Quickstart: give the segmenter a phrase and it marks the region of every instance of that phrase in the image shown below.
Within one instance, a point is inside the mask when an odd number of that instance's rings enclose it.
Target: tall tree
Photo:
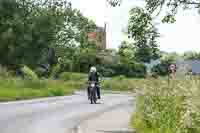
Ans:
[[[193,51],[188,51],[183,54],[183,58],[187,60],[199,60],[200,58],[200,53]]]
[[[124,64],[127,64],[131,62],[135,61],[135,54],[136,50],[135,52],[135,47],[131,44],[125,41],[122,41],[122,42],[119,48],[118,53],[120,58],[120,62]]]
[[[71,5],[67,8],[68,12],[68,15],[66,20],[64,24],[65,25],[60,31],[57,37],[58,37],[55,48],[56,48],[56,54],[62,59],[62,63],[69,67],[70,64],[70,71],[80,71],[81,65],[82,64],[84,64],[87,68],[91,62],[92,61],[86,61],[84,60],[89,60],[89,57],[87,51],[89,51],[93,53],[92,51],[94,50],[96,45],[88,41],[88,40],[87,36],[89,31],[94,31],[96,27],[95,23],[84,16],[83,15],[80,11],[76,9],[72,9]],[[86,71],[84,67],[82,71]],[[96,57],[95,55],[94,58]],[[85,61],[80,61],[83,60]]]
[[[157,59],[160,57],[159,52],[157,41],[159,34],[157,29],[153,24],[152,18],[150,14],[141,8],[137,7],[134,7],[130,12],[130,14],[128,28],[129,33],[131,36],[135,41],[133,44],[134,45],[136,50],[135,52],[135,56],[138,61],[145,62],[150,62],[151,59]]]
[[[163,19],[161,20],[164,22],[172,23],[175,22],[175,16],[178,12],[179,10],[184,9],[182,10],[200,9],[200,1],[198,0],[144,0],[145,2],[145,9],[151,14],[159,15],[162,10],[165,9],[165,15]],[[112,6],[116,6],[120,5],[123,0],[107,0]]]
[[[53,45],[56,39],[56,35],[60,29],[63,25],[65,16],[65,12],[61,8],[62,5],[56,4],[52,6],[43,6],[42,3],[34,3],[34,1],[22,0],[0,0],[0,12],[1,10],[0,19],[0,31],[1,49],[0,47],[1,58],[0,63],[4,65],[9,65],[26,64],[30,66],[36,66],[39,61],[45,50]],[[51,3],[46,3],[49,4]]]
[[[88,32],[94,30],[96,26],[94,22],[89,20],[81,14],[79,10],[73,9],[70,3],[66,0],[59,1],[45,0],[0,0],[0,39],[1,43],[0,48],[0,55],[1,57],[0,64],[8,66],[21,64],[25,64],[29,66],[34,67],[39,63],[47,63],[48,59],[52,63],[53,60],[49,58],[54,56],[48,56],[48,53],[51,53],[52,50],[55,49],[56,54],[67,60],[73,60],[72,56],[77,46],[81,44],[83,46],[88,44],[87,35]],[[49,52],[48,49],[51,49]],[[64,49],[64,53],[63,50],[60,49]]]

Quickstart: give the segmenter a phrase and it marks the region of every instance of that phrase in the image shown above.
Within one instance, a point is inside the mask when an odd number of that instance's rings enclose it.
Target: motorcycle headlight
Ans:
[[[92,82],[91,87],[95,87],[95,83],[94,85]]]

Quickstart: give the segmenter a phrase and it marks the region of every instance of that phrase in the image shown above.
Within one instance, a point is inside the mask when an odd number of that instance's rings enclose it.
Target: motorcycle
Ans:
[[[96,84],[97,86],[96,82],[91,82],[89,86],[89,99],[91,103],[92,104],[96,104],[97,100],[97,95],[95,94],[97,94],[96,90],[97,92],[96,88],[97,88]]]

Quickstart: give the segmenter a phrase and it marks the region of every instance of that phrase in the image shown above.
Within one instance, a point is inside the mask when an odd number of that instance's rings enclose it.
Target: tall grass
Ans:
[[[178,79],[171,81],[169,85],[167,81],[163,79],[157,80],[144,80],[142,85],[140,84],[141,89],[140,94],[137,98],[136,112],[134,113],[132,118],[131,125],[139,133],[200,133],[200,80],[195,78],[191,80],[182,79]]]
[[[117,91],[131,91],[135,90],[138,86],[137,84],[138,84],[140,79],[135,79],[127,78],[124,76],[116,76],[118,77],[114,77],[109,79],[103,79],[101,82],[101,86],[104,90]]]
[[[73,93],[75,89],[79,89],[83,84],[80,82],[75,83],[75,82],[72,81],[66,82],[58,80],[49,80],[51,79],[43,80],[27,80],[15,78],[1,78],[0,76],[0,85],[1,83],[0,90],[0,101],[11,101],[16,100],[29,99],[41,97],[61,96],[68,95]]]
[[[59,78],[65,81],[85,81],[86,83],[87,79],[87,75],[86,74],[78,73],[66,72],[64,72],[60,74]]]
[[[36,73],[29,68],[25,66],[22,69],[24,76],[23,78],[19,78],[11,76],[9,72],[4,68],[0,66],[0,102],[3,101],[11,101],[16,100],[29,99],[41,97],[61,96],[72,94],[75,90],[76,89],[80,89],[84,84],[83,80],[76,80],[79,76],[83,76],[81,74],[77,75],[78,74],[74,74],[68,73],[68,77],[71,77],[71,79],[66,81],[67,80],[56,80],[48,79],[42,80],[37,77]]]
[[[0,64],[0,77],[10,77],[11,73],[10,74],[4,66],[3,68]]]
[[[86,75],[77,73],[63,73],[60,80],[44,79],[43,80],[39,79],[37,75],[33,70],[26,66],[23,66],[21,69],[23,73],[23,78],[20,78],[14,77],[14,74],[12,74],[5,68],[0,66],[0,102],[5,101],[9,101],[27,99],[37,98],[41,97],[62,96],[71,94],[76,90],[81,88],[85,86]]]

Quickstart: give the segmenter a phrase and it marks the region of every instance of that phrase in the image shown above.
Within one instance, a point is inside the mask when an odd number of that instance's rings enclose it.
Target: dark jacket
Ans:
[[[94,81],[99,82],[99,76],[97,72],[90,72],[88,77],[88,81]]]

